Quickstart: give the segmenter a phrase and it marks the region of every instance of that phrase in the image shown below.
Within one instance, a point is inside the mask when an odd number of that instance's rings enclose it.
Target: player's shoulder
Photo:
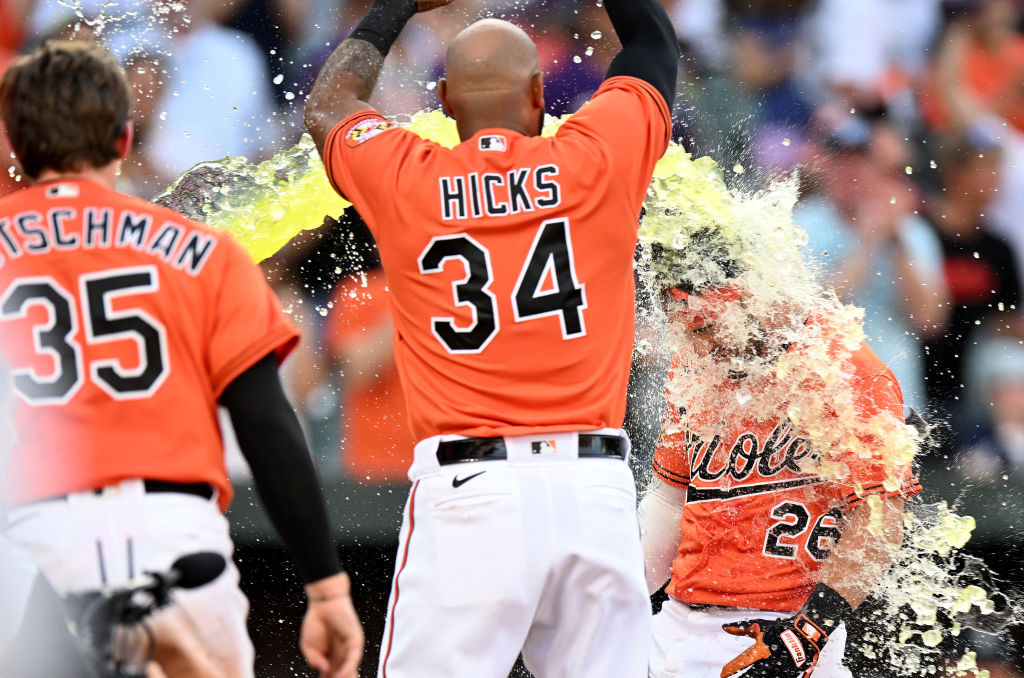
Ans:
[[[855,376],[861,379],[870,379],[883,378],[895,381],[894,373],[870,346],[867,341],[862,341],[854,351],[851,357]]]
[[[611,108],[611,115],[617,114],[625,116],[620,122],[624,125],[636,119],[660,119],[671,124],[671,114],[663,95],[652,85],[646,81],[632,76],[621,75],[609,78],[603,81],[591,98],[570,121],[579,117],[578,113],[584,113],[596,108],[604,110]],[[566,129],[573,129],[570,124]]]
[[[421,143],[426,148],[444,148],[438,144],[404,127],[377,110],[371,108],[367,108],[351,114],[336,124],[328,133],[326,143],[328,149],[335,148],[346,150],[360,149],[371,141],[383,138],[394,140],[399,139]],[[377,146],[379,142],[369,146]]]

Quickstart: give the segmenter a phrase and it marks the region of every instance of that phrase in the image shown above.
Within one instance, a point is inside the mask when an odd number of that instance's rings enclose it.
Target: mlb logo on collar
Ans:
[[[479,150],[484,151],[494,151],[503,152],[507,150],[507,140],[505,136],[501,135],[485,135],[479,138]]]
[[[47,187],[45,194],[47,198],[76,198],[79,194],[79,188],[76,184],[59,183],[51,186]]]

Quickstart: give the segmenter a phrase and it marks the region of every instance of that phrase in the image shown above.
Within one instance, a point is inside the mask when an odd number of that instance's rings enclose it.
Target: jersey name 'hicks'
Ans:
[[[216,237],[170,221],[164,221],[159,227],[155,227],[155,218],[150,214],[128,210],[115,211],[110,208],[86,208],[81,216],[75,208],[56,207],[46,211],[45,216],[39,211],[22,212],[9,219],[0,219],[0,265],[26,254],[42,254],[55,250],[62,250],[130,247],[157,257],[193,276],[199,274],[216,245]]]
[[[442,219],[446,220],[500,216],[556,207],[561,203],[561,187],[555,178],[559,173],[558,165],[547,164],[538,167],[517,169],[504,173],[472,173],[462,176],[445,176],[440,178],[439,185]]]

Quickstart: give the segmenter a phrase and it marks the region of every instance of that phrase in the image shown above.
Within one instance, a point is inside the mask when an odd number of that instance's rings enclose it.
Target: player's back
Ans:
[[[352,117],[335,128],[325,147],[330,177],[361,212],[376,237],[388,279],[395,316],[395,347],[417,439],[440,434],[487,436],[621,427],[633,337],[633,258],[640,207],[653,167],[666,145],[668,116],[663,100],[638,79],[616,77],[551,138],[529,137],[507,129],[484,129],[450,150],[394,127],[370,111]],[[623,119],[635,112],[635,128]]]
[[[237,336],[236,316],[271,312],[264,304],[252,303],[251,285],[263,283],[251,261],[231,239],[157,205],[117,193],[93,182],[73,180],[41,184],[0,200],[0,349],[11,365],[17,399],[15,422],[19,442],[6,477],[6,498],[16,503],[107,485],[126,478],[148,478],[173,482],[207,482],[219,488],[223,505],[229,497],[215,409],[220,392],[247,364],[238,347],[264,339]]]

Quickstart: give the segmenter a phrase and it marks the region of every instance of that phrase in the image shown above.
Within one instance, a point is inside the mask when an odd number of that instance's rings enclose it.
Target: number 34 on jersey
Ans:
[[[577,279],[567,218],[553,218],[541,223],[517,279],[511,300],[515,322],[523,322],[546,316],[558,316],[563,339],[575,339],[586,335],[584,311],[587,307],[586,289]],[[465,270],[464,278],[452,284],[454,307],[468,308],[472,322],[461,328],[453,316],[431,317],[431,332],[448,352],[455,354],[470,354],[482,352],[501,329],[496,295],[490,289],[494,279],[490,252],[468,233],[434,237],[418,257],[419,271],[425,275],[440,273],[448,262],[454,260],[460,262]]]

